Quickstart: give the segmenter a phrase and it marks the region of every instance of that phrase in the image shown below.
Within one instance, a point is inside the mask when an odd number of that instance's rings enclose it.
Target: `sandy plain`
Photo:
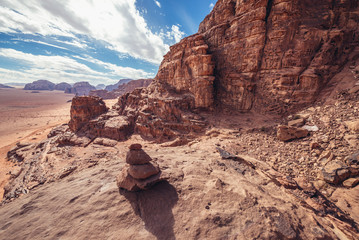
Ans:
[[[70,120],[70,109],[71,103],[69,100],[73,99],[73,94],[66,94],[60,91],[29,91],[17,88],[13,89],[4,89],[0,88],[0,201],[2,198],[4,185],[7,183],[9,175],[8,174],[13,164],[6,160],[6,155],[9,150],[19,142],[37,142],[46,138],[46,136],[53,127],[66,122]]]

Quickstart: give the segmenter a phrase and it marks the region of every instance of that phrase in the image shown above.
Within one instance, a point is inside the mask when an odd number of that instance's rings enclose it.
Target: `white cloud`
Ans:
[[[107,72],[102,72],[96,71],[81,63],[69,57],[63,56],[34,55],[11,49],[0,48],[0,57],[3,57],[15,60],[27,67],[17,70],[11,70],[0,68],[0,76],[1,82],[16,82],[33,81],[39,79],[47,79],[54,82],[67,82],[72,83],[80,81],[88,81],[94,84],[102,83],[105,84],[110,84],[121,78],[146,78],[153,77],[153,73],[148,73],[142,70],[126,67],[122,67],[112,64],[103,62],[88,56],[84,58],[78,57],[77,58],[93,63],[108,70]],[[70,78],[72,82],[68,82]]]
[[[211,9],[214,7],[214,3],[212,3],[209,5],[209,9],[210,7]]]
[[[161,3],[158,1],[154,0],[155,4],[160,8],[161,8]]]
[[[15,38],[11,40],[15,41],[30,42],[36,43],[44,45],[49,46],[60,49],[67,50],[68,50],[67,48],[52,44],[41,41],[34,40],[32,39],[27,39]]]
[[[178,42],[182,39],[185,34],[184,32],[180,31],[180,27],[177,25],[172,25],[171,30],[171,31],[166,32],[167,38],[172,39],[177,43]]]
[[[11,33],[19,31],[26,34],[39,34],[45,36],[62,36],[71,37],[82,44],[76,37],[77,34],[82,34],[94,39],[108,43],[116,52],[127,54],[135,58],[144,60],[158,65],[162,60],[164,54],[168,51],[169,47],[161,36],[152,32],[148,26],[145,20],[137,9],[135,4],[136,0],[123,0],[119,1],[105,0],[100,1],[86,0],[68,0],[64,1],[60,0],[45,1],[41,0],[29,0],[25,1],[15,0],[2,0],[0,8],[0,32]],[[160,8],[160,2],[156,1],[156,3]]]

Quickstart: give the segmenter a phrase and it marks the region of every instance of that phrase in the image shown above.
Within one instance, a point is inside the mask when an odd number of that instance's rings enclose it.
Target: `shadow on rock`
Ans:
[[[145,228],[157,237],[158,240],[170,240],[175,239],[173,228],[174,222],[174,218],[172,213],[172,209],[178,200],[178,195],[176,190],[171,184],[166,181],[164,181],[157,184],[150,189],[145,191],[135,192],[129,192],[125,190],[121,189],[120,192],[127,200],[129,200],[135,212],[135,214],[141,217],[145,224]]]

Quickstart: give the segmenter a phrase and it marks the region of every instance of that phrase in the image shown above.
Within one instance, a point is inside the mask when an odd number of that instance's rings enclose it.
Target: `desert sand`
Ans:
[[[31,142],[40,141],[45,138],[49,131],[55,126],[69,121],[70,117],[70,110],[72,94],[68,94],[58,91],[30,91],[19,89],[0,89],[0,190],[1,199],[3,194],[3,187],[8,179],[8,173],[12,165],[12,164],[6,161],[6,153],[18,142]]]

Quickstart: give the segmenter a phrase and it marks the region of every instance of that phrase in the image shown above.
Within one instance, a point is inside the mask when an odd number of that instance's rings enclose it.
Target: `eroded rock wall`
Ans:
[[[196,108],[209,108],[213,106],[213,82],[215,78],[214,75],[214,63],[212,59],[212,55],[208,53],[208,46],[205,42],[202,35],[194,35],[184,39],[179,43],[171,47],[169,53],[165,55],[160,68],[155,79],[161,83],[169,86],[179,93],[189,92],[194,95]]]
[[[358,25],[359,19],[358,0],[344,0],[340,2],[328,0],[305,1],[265,0],[250,1],[240,0],[219,0],[213,10],[200,25],[198,34],[186,38],[179,43],[171,47],[170,51],[164,58],[156,78],[159,82],[170,85],[178,92],[188,91],[195,96],[196,107],[203,107],[210,108],[214,100],[219,106],[242,111],[246,111],[254,108],[269,111],[282,112],[288,108],[313,102],[320,91],[324,88],[333,75],[338,72],[346,61],[349,54],[358,43],[359,30]],[[212,84],[214,74],[216,80]]]

